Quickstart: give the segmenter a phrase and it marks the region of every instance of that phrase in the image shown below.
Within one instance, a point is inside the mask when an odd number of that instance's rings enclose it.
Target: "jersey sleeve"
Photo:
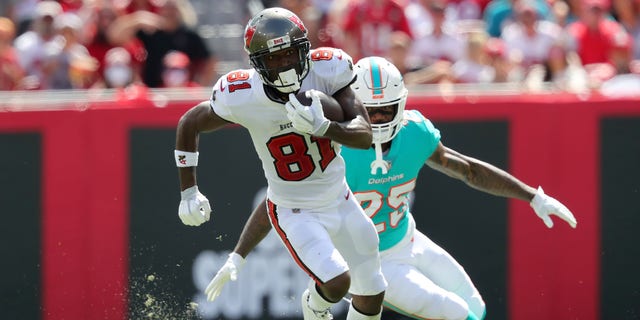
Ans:
[[[216,83],[213,87],[211,96],[209,100],[210,106],[215,113],[220,117],[230,122],[237,123],[237,121],[229,105],[228,89],[228,80],[227,82],[228,75],[223,75],[225,76],[220,77]]]
[[[441,135],[439,130],[434,126],[432,122],[425,117],[422,113],[417,110],[410,110],[405,112],[405,119],[414,122],[417,127],[423,132],[424,139],[422,142],[424,145],[426,153],[431,156],[436,149],[441,139]]]
[[[326,80],[328,86],[326,94],[332,95],[341,89],[350,85],[355,79],[355,74],[352,57],[342,50],[341,49],[326,47],[323,47],[312,50],[311,55],[311,59],[314,65],[314,69],[318,75]]]
[[[224,81],[225,77],[221,77],[216,83],[213,87],[213,90],[209,99],[209,105],[211,108],[219,117],[228,121],[235,122],[231,110],[228,106],[226,102],[226,96],[222,90],[227,84],[225,80]]]

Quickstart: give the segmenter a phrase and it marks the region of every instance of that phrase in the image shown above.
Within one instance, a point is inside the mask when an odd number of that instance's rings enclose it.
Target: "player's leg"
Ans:
[[[352,297],[352,303],[347,315],[347,320],[359,320],[380,319],[382,302],[386,283],[381,271],[378,248],[379,241],[375,227],[372,222],[365,214],[352,194],[348,199],[342,202],[338,208],[340,215],[339,228],[337,233],[331,233],[334,244],[347,262],[349,266],[351,277],[351,286],[349,290]]]
[[[348,276],[348,272],[345,273],[335,278],[320,286],[314,281],[310,280],[307,288],[303,293],[301,297],[301,306],[304,320],[328,319],[332,319],[332,316],[329,310],[334,303],[338,302],[326,297],[326,294],[323,294],[322,291],[329,291],[328,287],[332,285],[332,282],[341,281],[341,277]]]
[[[328,314],[329,307],[339,301],[348,291],[350,284],[350,277],[347,264],[333,244],[328,232],[326,223],[319,219],[319,213],[306,210],[286,208],[269,203],[268,210],[271,223],[280,238],[294,260],[312,279],[308,289],[303,295],[303,314],[306,307],[311,307],[305,311],[313,315],[305,315],[305,319],[321,319]]]
[[[467,303],[459,296],[438,286],[422,273],[414,267],[408,264],[406,260],[398,260],[387,261],[387,258],[383,256],[382,266],[383,272],[389,284],[386,292],[384,305],[388,308],[405,315],[418,319],[431,319],[464,320],[468,318],[469,314]]]
[[[351,303],[347,315],[346,320],[377,320],[381,319],[382,311],[382,304],[384,297],[385,293],[384,291],[380,293],[375,295],[360,295],[352,294]],[[379,310],[376,314],[375,310]],[[356,306],[361,306],[357,309]],[[367,311],[360,311],[365,310]]]
[[[436,285],[445,290],[454,293],[465,301],[471,310],[478,318],[483,319],[486,309],[485,304],[479,292],[462,266],[447,252],[428,238],[427,236],[416,230],[412,247],[412,255],[415,260],[414,264],[418,269],[422,273]]]

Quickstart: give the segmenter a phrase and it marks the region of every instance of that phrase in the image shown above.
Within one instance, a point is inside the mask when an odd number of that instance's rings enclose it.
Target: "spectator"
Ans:
[[[638,60],[634,61],[632,58],[632,50],[633,40],[630,36],[617,38],[612,51],[612,61],[616,70],[616,75],[602,83],[599,89],[604,95],[611,96],[638,96],[640,91],[640,70]]]
[[[521,63],[525,70],[535,65],[543,65],[547,62],[549,53],[552,47],[556,46],[560,41],[563,31],[558,25],[553,22],[540,19],[536,10],[533,0],[520,0],[515,5],[515,22],[505,27],[501,35],[510,56],[516,55],[521,57]]]
[[[396,65],[403,76],[405,84],[418,84],[447,83],[451,83],[451,63],[447,61],[439,61],[426,67],[418,68],[411,67],[407,62],[409,61],[408,56],[412,41],[410,37],[405,32],[396,32],[392,34],[391,43],[387,59]]]
[[[569,24],[573,22],[578,18],[572,13],[572,8],[568,2],[564,0],[554,0],[550,1],[551,13],[552,20],[561,27],[564,28]]]
[[[402,74],[404,74],[410,71],[410,68],[408,64],[408,58],[410,49],[412,44],[412,40],[406,33],[402,32],[396,32],[392,34],[390,42],[390,46],[387,58],[395,65]]]
[[[46,87],[45,80],[45,71],[43,70],[45,55],[45,48],[47,44],[54,43],[57,36],[58,36],[54,27],[54,17],[58,16],[63,13],[61,7],[56,1],[43,1],[38,3],[35,11],[35,15],[32,26],[32,30],[26,32],[16,38],[14,43],[18,56],[18,61],[20,65],[25,71],[26,75],[24,89],[40,89]]]
[[[118,1],[117,5],[119,9],[123,10],[127,14],[133,13],[137,11],[146,11],[155,13],[159,13],[161,6],[161,1],[157,0],[125,0],[121,1]]]
[[[71,13],[65,13],[55,17],[54,22],[54,28],[60,36],[53,41],[48,42],[45,46],[45,55],[43,61],[43,67],[44,73],[43,84],[44,88],[51,89],[69,89],[73,88],[69,73],[72,60],[76,59],[81,61],[84,56],[89,56],[89,52],[85,46],[81,44],[78,38],[84,22],[75,14]]]
[[[315,11],[319,16],[319,24],[317,34],[316,47],[335,47],[333,38],[336,33],[340,32],[339,27],[332,23],[331,18],[331,12],[332,6],[339,0],[311,0],[312,6],[316,9]],[[311,40],[312,48],[315,41]],[[303,18],[301,18],[304,21],[308,21]]]
[[[108,30],[111,25],[119,16],[119,11],[108,1],[100,4],[91,10],[89,18],[86,46],[91,56],[98,60],[99,64],[98,74],[101,76],[105,73],[104,69],[106,64],[105,58],[106,54],[109,50],[118,46],[111,42],[107,36]],[[142,44],[137,38],[133,38],[122,45],[129,53],[132,58],[131,64],[134,68],[134,73],[140,74],[146,57],[146,53]]]
[[[489,83],[494,81],[496,76],[496,71],[489,63],[487,52],[485,49],[488,40],[488,36],[486,32],[482,30],[477,30],[467,35],[466,50],[466,54],[464,58],[454,63],[452,67],[453,76],[456,83]]]
[[[485,9],[483,16],[489,36],[494,37],[500,37],[505,26],[513,22],[513,4],[522,0],[491,0]],[[552,16],[550,8],[548,4],[545,0],[533,0],[536,11],[541,19],[550,20]]]
[[[74,13],[79,14],[79,11],[85,7],[85,1],[83,0],[57,0],[58,2],[61,6],[64,12],[70,12]]]
[[[4,17],[0,17],[0,91],[7,90],[15,90],[20,89],[21,83],[24,76],[24,72],[18,63],[18,59],[16,51],[12,44],[16,34],[15,24],[8,18]]]
[[[429,33],[422,33],[415,38],[411,47],[408,64],[414,69],[420,69],[431,65],[439,61],[446,61],[453,63],[463,58],[465,42],[450,26],[446,29],[445,20],[446,0],[424,0],[420,2],[426,6],[427,13],[431,17],[432,25],[432,31]]]
[[[627,74],[631,72],[631,66],[633,59],[632,47],[634,42],[632,38],[628,33],[624,32],[625,33],[617,33],[613,40],[612,49],[609,57],[611,62],[616,70],[616,74]]]
[[[619,17],[619,21],[635,41],[633,41],[632,52],[634,60],[640,60],[640,0],[617,0],[613,2],[615,10]]]
[[[319,33],[323,26],[323,14],[319,9],[315,7],[312,0],[279,0],[278,6],[290,10],[299,17],[303,21],[308,31],[308,35],[312,48],[323,46],[326,39],[321,39]]]
[[[356,60],[366,56],[387,56],[392,33],[396,31],[404,32],[408,35],[412,37],[412,35],[409,24],[404,12],[404,8],[394,0],[353,0],[350,3],[343,21],[343,26],[345,38],[342,44],[343,49]]]
[[[101,84],[106,88],[124,88],[136,82],[136,75],[132,63],[132,58],[128,50],[122,47],[115,47],[105,52],[103,73],[101,78],[105,81]]]
[[[70,56],[68,74],[69,81],[72,89],[89,89],[95,86],[95,85],[98,80],[98,62],[96,59],[85,53],[85,54],[74,55]]]
[[[619,74],[602,83],[599,89],[603,95],[611,97],[640,96],[640,67],[637,62],[633,62],[630,73]]]
[[[456,23],[463,20],[474,20],[481,19],[482,17],[483,8],[486,4],[486,0],[448,0],[447,9],[447,13],[448,19]]]
[[[141,10],[120,17],[113,23],[108,32],[108,37],[113,44],[124,45],[134,37],[141,40],[148,54],[142,74],[144,83],[150,87],[162,87],[162,59],[170,50],[176,50],[186,53],[190,59],[192,80],[202,85],[211,85],[215,75],[215,61],[212,54],[201,36],[195,31],[184,23],[184,16],[182,12],[187,10],[189,3],[184,0],[167,0],[159,10],[159,14]]]
[[[560,45],[551,49],[546,67],[546,74],[543,80],[544,81],[552,83],[558,89],[570,92],[577,93],[586,92],[589,88],[588,80],[586,70],[584,69],[576,52],[567,49],[566,46]]]
[[[486,43],[484,50],[488,59],[488,63],[495,71],[495,77],[493,82],[511,83],[520,82],[524,79],[524,72],[520,62],[520,57],[516,55],[509,55],[503,40],[499,38],[489,38]]]
[[[350,5],[352,0],[332,0],[331,4],[327,13],[326,23],[323,29],[319,35],[328,46],[333,47],[339,47],[345,40],[343,32],[343,26],[347,11]]]
[[[596,82],[605,80],[615,74],[615,70],[613,67],[614,62],[612,61],[616,42],[623,41],[629,36],[621,25],[615,21],[607,19],[605,15],[609,8],[609,4],[608,0],[583,0],[582,5],[582,14],[579,20],[568,26],[568,31],[572,41],[571,48],[575,50],[578,54],[582,63],[589,73],[590,79]]]
[[[33,21],[37,19],[37,11],[38,3],[44,0],[9,0],[9,4],[0,9],[0,11],[5,10],[5,11],[2,15],[11,19],[16,25],[16,36],[19,36],[31,29],[33,25]]]
[[[100,86],[104,88],[115,89],[115,100],[119,102],[127,102],[127,104],[132,101],[149,101],[149,92],[148,88],[139,78],[135,71],[132,58],[129,51],[122,47],[114,47],[105,53],[105,65],[103,77],[104,81]]]
[[[163,87],[168,88],[203,87],[200,85],[190,80],[189,72],[190,62],[189,58],[186,54],[179,51],[170,51],[163,59],[163,69],[162,73]]]
[[[440,0],[445,8],[444,13],[444,24],[446,28],[457,29],[459,23],[466,23],[466,21],[480,20],[482,17],[483,0]],[[412,0],[405,6],[405,14],[411,27],[414,37],[418,37],[422,34],[431,33],[433,29],[433,22],[428,10],[431,0]]]
[[[405,7],[404,11],[410,27],[410,29],[414,38],[418,38],[428,34],[431,34],[433,30],[433,23],[431,14],[429,14],[428,10],[429,4],[429,0],[411,0]]]
[[[552,13],[550,20],[554,21],[562,27],[566,27],[571,24],[579,20],[581,15],[584,11],[583,7],[586,3],[582,0],[547,0],[551,7]],[[607,19],[612,20],[616,20],[609,9],[604,14]],[[615,0],[614,1],[627,2],[634,1],[638,0]]]

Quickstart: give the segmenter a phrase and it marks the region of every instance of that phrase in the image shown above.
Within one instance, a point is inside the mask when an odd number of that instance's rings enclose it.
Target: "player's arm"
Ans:
[[[214,113],[210,106],[208,101],[203,101],[186,112],[180,119],[177,126],[176,135],[176,150],[188,152],[198,152],[199,133],[209,132],[224,126],[229,123]],[[197,184],[195,172],[196,166],[188,166],[186,167],[179,167],[180,189],[184,190]]]
[[[199,225],[208,220],[211,210],[209,203],[206,197],[200,193],[197,187],[196,170],[198,159],[198,139],[200,133],[212,131],[222,127],[229,123],[214,113],[208,101],[203,101],[186,112],[181,118],[178,123],[176,131],[176,142],[174,154],[179,175],[181,195],[181,201],[179,207],[179,216],[183,223],[187,225],[195,226]]]
[[[324,115],[322,103],[318,95],[312,90],[310,90],[312,103],[308,106],[303,105],[293,94],[289,94],[289,100],[285,105],[287,112],[287,116],[295,129],[315,136],[319,136],[328,138],[343,145],[348,146],[353,148],[366,149],[370,147],[372,142],[372,136],[370,120],[366,111],[360,100],[356,98],[355,94],[349,86],[346,86],[336,92],[333,96],[343,111],[344,117],[344,122],[331,121]]]
[[[238,273],[241,269],[246,261],[245,259],[250,252],[263,240],[271,229],[271,224],[269,222],[265,198],[254,210],[245,225],[233,252],[229,254],[229,257],[225,263],[210,282],[205,290],[208,300],[213,301],[219,296],[224,285],[230,280],[235,281]]]
[[[466,156],[455,151],[445,146],[440,142],[434,152],[426,163],[428,166],[449,176],[457,179],[478,190],[498,196],[520,199],[528,202],[532,200],[536,193],[535,189],[525,184],[508,173],[490,164],[471,157]]]
[[[253,211],[251,215],[245,224],[237,244],[234,249],[234,252],[245,258],[266,236],[268,234],[272,227],[268,218],[268,214],[266,204],[266,199],[263,199],[257,207]]]
[[[457,179],[478,190],[498,196],[518,199],[529,202],[537,214],[549,228],[554,225],[549,217],[550,213],[557,215],[575,228],[577,222],[572,213],[558,201],[544,194],[542,188],[536,189],[524,183],[510,174],[490,164],[462,154],[445,146],[440,141],[437,147],[426,163],[430,167]]]
[[[371,147],[372,141],[372,134],[369,116],[365,108],[352,90],[350,85],[336,92],[333,96],[342,107],[345,118],[345,122],[340,122],[332,121],[324,136],[341,144],[352,148],[367,149]]]
[[[107,30],[107,37],[110,42],[119,45],[124,45],[133,38],[138,30],[144,30],[148,32],[153,32],[162,28],[163,24],[163,18],[156,14],[145,10],[142,10],[121,16],[112,23]]]

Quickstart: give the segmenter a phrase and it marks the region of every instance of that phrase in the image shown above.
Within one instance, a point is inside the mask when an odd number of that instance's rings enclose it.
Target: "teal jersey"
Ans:
[[[371,164],[375,159],[375,151],[373,147],[366,150],[343,147],[342,152],[346,165],[346,177],[349,186],[363,207],[365,211],[373,221],[379,234],[381,251],[392,247],[403,239],[409,226],[409,195],[414,188],[419,171],[435,150],[440,140],[440,131],[417,110],[407,110],[404,115],[404,121],[397,135],[392,141],[390,149],[382,158],[391,165],[387,173],[383,175],[379,169],[376,174],[371,174]]]

